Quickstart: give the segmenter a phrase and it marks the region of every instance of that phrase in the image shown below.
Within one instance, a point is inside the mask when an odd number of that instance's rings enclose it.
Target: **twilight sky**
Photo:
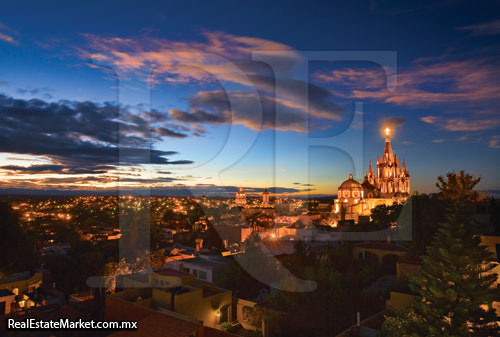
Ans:
[[[351,172],[361,181],[370,161],[383,152],[382,127],[391,126],[394,150],[410,171],[413,191],[432,192],[437,175],[461,169],[482,177],[481,190],[500,190],[500,1],[358,1],[258,2],[212,1],[208,2],[108,1],[67,2],[1,1],[0,10],[0,189],[54,190],[131,190],[149,188],[155,191],[173,194],[186,189],[196,194],[221,194],[243,185],[251,191],[273,186],[276,193],[307,194],[335,194],[338,186]]]

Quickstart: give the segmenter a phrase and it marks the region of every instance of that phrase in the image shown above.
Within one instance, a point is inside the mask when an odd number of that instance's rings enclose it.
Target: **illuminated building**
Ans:
[[[268,207],[270,206],[269,191],[268,193],[267,188],[265,188],[262,194],[262,207]]]
[[[405,164],[404,159],[401,167],[398,156],[393,153],[390,137],[390,129],[385,128],[385,146],[383,155],[377,158],[377,164],[376,175],[373,169],[370,160],[369,167],[362,184],[355,180],[352,174],[349,175],[349,179],[343,182],[338,189],[338,196],[335,202],[333,211],[337,220],[340,220],[345,213],[345,220],[353,220],[357,221],[360,215],[367,216],[371,214],[371,210],[379,205],[385,205],[389,206],[395,203],[404,203],[410,194],[410,176]]]
[[[248,203],[247,202],[246,196],[242,188],[240,187],[239,191],[236,194],[235,200],[235,204],[238,206],[244,206]]]

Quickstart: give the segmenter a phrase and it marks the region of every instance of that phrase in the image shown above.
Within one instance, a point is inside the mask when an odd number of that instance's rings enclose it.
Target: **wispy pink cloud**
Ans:
[[[9,43],[18,45],[17,44],[19,43],[13,36],[20,34],[15,30],[7,26],[1,22],[0,23],[0,41],[3,41]]]
[[[130,38],[113,37],[109,38],[97,36],[92,34],[83,34],[88,41],[88,48],[78,48],[80,56],[98,63],[104,63],[112,66],[123,72],[134,72],[139,75],[150,75],[152,69],[157,80],[164,80],[170,82],[205,81],[216,77],[220,80],[225,80],[238,83],[244,81],[241,76],[237,76],[227,64],[236,61],[250,61],[252,51],[274,51],[278,52],[287,51],[294,54],[293,48],[281,43],[259,38],[237,36],[221,32],[203,32],[206,42],[182,41],[175,41],[166,39],[146,37]],[[299,57],[297,53],[294,57],[282,62],[296,63]],[[251,84],[247,82],[242,84]]]
[[[459,30],[471,32],[469,33],[474,36],[489,35],[499,35],[500,33],[500,19],[490,21],[473,25],[458,27]]]
[[[422,121],[429,124],[434,124],[443,129],[450,131],[481,131],[494,129],[500,126],[500,118],[480,119],[451,118],[432,116],[426,116],[421,118]]]
[[[385,74],[379,69],[348,69],[334,70],[327,73],[319,72],[313,75],[314,79],[321,82],[338,84],[343,86],[343,90],[336,90],[335,93],[344,97],[358,99],[368,99],[396,105],[403,105],[415,107],[462,102],[469,104],[483,103],[500,97],[500,68],[497,60],[484,57],[474,59],[441,61],[430,63],[417,63],[406,69],[398,69],[397,80],[397,87],[396,91],[390,91],[381,86],[385,81]]]
[[[252,62],[252,51],[266,51],[266,56],[272,56],[279,61],[282,68],[292,67],[302,61],[301,55],[291,47],[274,41],[259,38],[240,36],[219,32],[204,32],[205,41],[174,41],[165,39],[146,37],[137,38],[103,37],[87,34],[88,47],[78,49],[81,57],[115,69],[126,76],[133,74],[140,79],[153,82],[153,84],[164,82],[182,84],[192,82],[199,84],[214,82],[236,84],[244,88],[231,91],[201,91],[190,98],[190,106],[183,111],[172,109],[169,116],[178,122],[189,124],[193,127],[203,130],[200,124],[223,124],[234,123],[243,125],[253,130],[268,128],[286,131],[308,132],[308,116],[335,121],[340,121],[343,110],[332,102],[333,95],[329,90],[292,78],[282,78],[279,82],[283,84],[278,94],[275,89],[275,81],[268,69],[258,62]],[[231,97],[231,108],[228,108],[228,97]],[[262,116],[258,115],[259,106],[262,110]],[[275,114],[278,108],[281,113]]]
[[[438,117],[434,116],[425,116],[421,118],[421,120],[427,123],[431,124],[435,123],[438,119]]]
[[[0,32],[0,40],[6,42],[13,44],[18,44],[18,43],[13,37],[6,34]]]

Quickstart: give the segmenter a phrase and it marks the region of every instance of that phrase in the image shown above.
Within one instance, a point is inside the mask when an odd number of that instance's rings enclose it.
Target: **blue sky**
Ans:
[[[412,190],[433,192],[436,176],[462,169],[482,177],[481,190],[500,190],[500,113],[500,67],[498,55],[500,46],[500,1],[434,1],[414,3],[409,1],[321,2],[264,2],[238,3],[230,1],[165,3],[145,1],[65,3],[49,2],[4,1],[0,6],[0,115],[3,124],[0,139],[0,172],[3,188],[42,189],[115,189],[118,180],[126,188],[176,189],[185,187],[201,193],[221,190],[213,186],[260,188],[276,186],[276,192],[334,194],[338,185],[352,172],[361,180],[369,164],[383,151],[382,127],[389,125],[393,130],[393,149],[406,163],[412,178]],[[306,60],[309,51],[325,55],[339,50],[361,58],[353,62],[339,59]],[[369,57],[380,50],[396,57],[386,65],[396,75],[387,79],[385,70]],[[257,62],[251,53],[266,51],[275,63]],[[350,123],[356,104],[362,104],[362,122]],[[332,137],[328,145],[352,152],[307,146],[324,142],[325,137]],[[395,91],[387,86],[389,80],[397,79]]]

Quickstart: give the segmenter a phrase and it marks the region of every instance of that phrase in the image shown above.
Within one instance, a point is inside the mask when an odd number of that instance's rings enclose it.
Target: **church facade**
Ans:
[[[390,130],[386,129],[385,147],[382,156],[377,158],[376,169],[376,173],[373,168],[370,160],[368,172],[367,172],[362,183],[354,180],[352,174],[349,175],[349,179],[345,181],[339,186],[338,191],[337,198],[334,202],[334,218],[337,222],[342,219],[358,221],[359,216],[369,216],[372,209],[379,205],[385,205],[389,206],[395,203],[404,203],[410,195],[410,176],[403,159],[401,166],[399,157],[393,153],[390,137]]]
[[[236,193],[233,205],[241,208],[242,216],[249,216],[261,213],[271,216],[274,216],[275,212],[275,207],[274,203],[270,199],[270,194],[266,187],[261,195],[261,202],[257,203],[255,199],[248,201],[244,190],[240,187],[239,191]]]
[[[238,206],[246,206],[247,202],[246,195],[244,192],[242,187],[240,187],[238,192],[236,193],[235,200],[235,205]]]

